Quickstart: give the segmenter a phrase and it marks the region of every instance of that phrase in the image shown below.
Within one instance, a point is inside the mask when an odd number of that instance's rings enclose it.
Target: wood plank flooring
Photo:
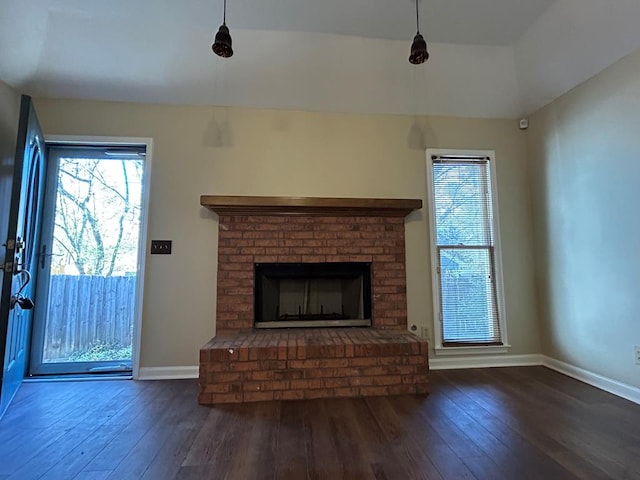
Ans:
[[[640,479],[640,407],[542,367],[431,371],[431,394],[427,397],[404,396],[380,398],[269,402],[211,407],[197,405],[197,380],[144,382],[106,381],[24,383],[0,425],[0,479],[120,480],[125,479],[228,479],[233,480],[282,479],[471,480],[582,479]]]

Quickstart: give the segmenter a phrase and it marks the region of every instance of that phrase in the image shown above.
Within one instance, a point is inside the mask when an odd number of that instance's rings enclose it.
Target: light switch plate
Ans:
[[[151,245],[150,254],[171,254],[172,250],[172,240],[152,240]]]

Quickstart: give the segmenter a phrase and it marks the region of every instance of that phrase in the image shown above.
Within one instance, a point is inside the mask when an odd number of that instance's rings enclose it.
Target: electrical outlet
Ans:
[[[171,254],[172,248],[172,240],[152,240],[151,245],[150,254]]]
[[[636,345],[635,347],[634,345],[634,352],[635,364],[640,365],[640,345]]]

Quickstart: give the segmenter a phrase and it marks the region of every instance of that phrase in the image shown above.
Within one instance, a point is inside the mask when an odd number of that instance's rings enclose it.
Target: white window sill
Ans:
[[[510,345],[502,345],[498,346],[471,346],[449,347],[438,346],[434,347],[435,356],[448,356],[478,354],[488,354],[507,353],[511,347]]]

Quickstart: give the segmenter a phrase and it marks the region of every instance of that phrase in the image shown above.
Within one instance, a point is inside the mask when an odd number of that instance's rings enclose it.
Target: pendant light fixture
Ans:
[[[419,28],[419,13],[418,4],[419,0],[416,0],[416,16],[417,32],[413,40],[411,47],[411,51],[409,61],[412,64],[417,65],[425,63],[429,59],[429,54],[427,50],[427,44],[423,37],[420,33]]]
[[[226,0],[224,0],[223,20],[223,24],[220,26],[215,38],[212,48],[213,52],[217,55],[224,58],[230,58],[233,54],[232,41],[228,27],[226,25]]]

